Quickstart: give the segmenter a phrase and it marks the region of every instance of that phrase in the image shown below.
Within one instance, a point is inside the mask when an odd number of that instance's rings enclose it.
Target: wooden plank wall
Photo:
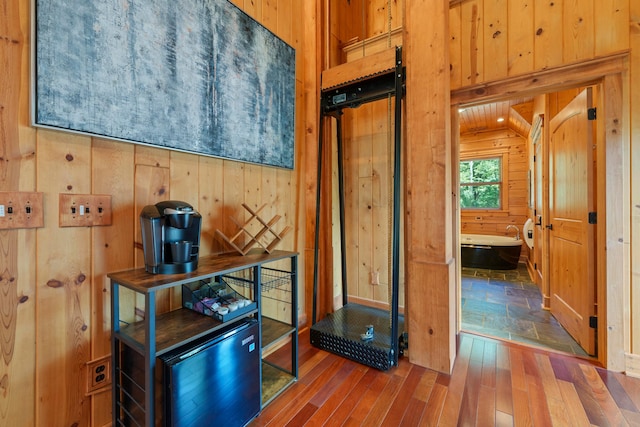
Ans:
[[[550,2],[543,0],[464,0],[453,2],[450,11],[450,28],[451,80],[452,90],[469,85],[486,82],[597,57],[629,48],[630,0],[582,1],[563,0]]]
[[[625,77],[630,84],[628,95],[629,99],[623,97],[623,104],[631,116],[631,122],[629,133],[624,133],[624,138],[630,138],[629,152],[631,183],[640,183],[640,87],[640,37],[640,2],[630,0],[630,18],[629,22],[630,34],[629,46],[631,50],[630,73]],[[631,267],[630,277],[631,283],[630,291],[625,290],[623,297],[625,302],[631,300],[632,304],[629,308],[629,314],[625,314],[625,320],[629,319],[632,326],[631,346],[629,352],[635,360],[640,361],[640,213],[640,185],[631,184],[631,197],[629,210],[631,211],[631,236],[625,236],[624,241],[630,243],[632,259],[630,263]],[[640,364],[636,364],[636,373],[640,372]]]
[[[490,156],[498,151],[506,154],[506,161],[508,161],[508,178],[503,187],[508,191],[508,209],[502,212],[494,212],[490,210],[480,211],[461,210],[461,233],[513,236],[514,230],[507,231],[506,226],[515,224],[520,230],[521,237],[524,223],[528,217],[528,172],[529,168],[527,144],[526,140],[514,132],[506,129],[501,131],[467,134],[460,136],[460,157],[462,161],[470,155],[474,156],[486,154]],[[528,247],[524,244],[520,259],[528,258]]]
[[[364,303],[387,305],[389,298],[391,252],[391,237],[390,230],[392,218],[390,209],[392,198],[391,189],[393,174],[390,157],[394,128],[393,111],[395,99],[391,98],[363,105],[356,109],[344,111],[343,124],[345,206],[348,295]],[[402,1],[377,0],[366,2],[359,0],[345,2],[333,0],[330,4],[332,43],[331,64],[352,61],[364,56],[392,47],[390,29],[402,25]],[[401,285],[400,306],[404,306],[404,270],[400,278]],[[341,289],[338,285],[336,298],[341,295]],[[337,276],[336,280],[339,286],[342,279]],[[333,264],[341,262],[336,258]]]
[[[326,54],[330,59],[327,64],[334,66],[349,60],[348,55],[343,49],[348,45],[378,37],[384,38],[391,30],[401,28],[403,20],[404,0],[351,0],[346,2],[341,0],[330,0],[326,12],[330,15],[329,26],[329,36],[330,40],[327,44],[329,48]],[[361,48],[363,52],[369,48],[361,43]]]
[[[394,101],[385,99],[361,106],[357,109],[345,112],[344,129],[345,206],[348,295],[382,303],[388,303],[389,299],[391,252],[391,229],[392,213],[390,209],[393,198],[391,189],[393,177],[392,154],[394,121],[392,120]],[[403,293],[399,305],[404,306]]]
[[[240,204],[244,202],[255,208],[265,204],[264,216],[283,215],[277,227],[295,226],[278,248],[292,250],[304,247],[304,233],[298,233],[299,224],[305,225],[301,166],[305,161],[302,141],[305,135],[304,83],[302,45],[304,39],[303,4],[294,0],[234,0],[235,4],[294,47],[297,52],[296,167],[293,171],[253,165],[30,127],[30,1],[2,0],[0,11],[0,154],[0,191],[38,191],[44,194],[44,227],[36,229],[0,231],[0,310],[2,314],[0,376],[0,425],[55,425],[104,426],[111,422],[111,394],[107,391],[91,395],[86,393],[85,363],[110,354],[110,291],[106,273],[143,265],[138,216],[142,206],[166,199],[189,201],[203,215],[202,255],[230,249],[213,237],[216,227],[229,234],[236,231],[229,217],[243,218],[245,214]],[[113,225],[93,228],[78,227],[62,228],[58,226],[58,197],[60,193],[112,195]],[[142,305],[129,294],[122,307],[133,321]],[[159,309],[166,310],[180,304],[179,295],[166,293],[159,302]],[[287,316],[287,308],[274,306],[271,314]],[[299,275],[300,287],[304,290],[304,275]],[[298,267],[304,269],[303,257]]]
[[[609,306],[608,331],[612,333],[607,361],[617,369],[625,369],[620,357],[623,352],[640,353],[640,304],[637,299],[640,294],[640,265],[638,253],[640,247],[639,216],[640,193],[632,183],[640,180],[640,159],[638,154],[637,135],[640,131],[640,99],[637,94],[640,77],[638,54],[640,47],[640,6],[632,0],[582,1],[564,0],[549,2],[542,0],[509,1],[505,0],[464,0],[451,2],[450,17],[451,90],[479,84],[498,81],[572,63],[594,59],[630,49],[629,71],[623,75],[624,91],[617,93],[622,98],[624,117],[617,119],[630,124],[625,128],[622,152],[630,154],[631,162],[616,164],[611,180],[617,180],[617,174],[621,174],[622,185],[617,184],[609,190],[620,191],[619,200],[630,200],[630,206],[622,203],[624,214],[618,212],[610,227],[616,234],[607,237],[608,254],[620,257],[625,253],[633,258],[623,268],[619,262],[617,268],[607,271],[608,291],[609,295],[624,295],[622,299]],[[534,81],[530,89],[536,90]],[[620,302],[625,309],[620,311]]]
[[[36,286],[37,274],[32,261],[36,259],[36,229],[0,231],[0,244],[2,248],[0,255],[0,304],[2,315],[0,350],[2,355],[0,362],[0,375],[4,380],[3,392],[0,398],[0,414],[3,425],[8,420],[14,420],[15,424],[34,425],[35,421],[36,365],[35,344],[36,334]],[[28,77],[29,27],[27,2],[14,1],[0,9],[0,63],[3,70],[0,74],[0,142],[0,152],[3,160],[0,164],[1,190],[6,191],[34,191],[36,187],[36,132],[28,126],[29,120],[27,81]]]
[[[623,109],[630,119],[625,131],[623,151],[630,154],[630,164],[619,165],[624,175],[623,198],[631,201],[624,214],[625,220],[615,226],[621,235],[610,236],[614,245],[620,245],[620,253],[624,253],[623,245],[629,245],[631,256],[629,271],[607,272],[609,282],[614,284],[613,292],[624,295],[625,312],[613,323],[622,340],[629,340],[624,349],[640,355],[640,245],[640,190],[631,182],[640,182],[640,150],[635,142],[640,131],[640,91],[637,87],[640,78],[640,4],[631,0],[587,0],[583,1],[559,0],[551,2],[544,0],[451,0],[449,7],[449,25],[450,85],[452,90],[504,80],[565,65],[598,58],[630,49],[628,72],[624,74]],[[358,1],[345,2],[353,8],[331,2],[332,12],[331,31],[332,38],[331,49],[339,49],[348,42],[379,35],[387,20],[384,0],[364,5]],[[404,17],[403,12],[393,16],[394,27],[401,24]],[[444,284],[437,294],[445,299],[450,291]],[[444,229],[447,219],[436,217],[440,227]],[[408,67],[415,61],[410,55],[404,58]],[[417,42],[428,46],[431,41],[426,38]],[[410,6],[406,1],[399,11]],[[418,340],[422,337],[413,336],[412,341]],[[535,81],[530,89],[535,92]],[[327,55],[339,56],[333,51]],[[622,283],[631,285],[623,288]],[[423,51],[416,51],[419,56]]]

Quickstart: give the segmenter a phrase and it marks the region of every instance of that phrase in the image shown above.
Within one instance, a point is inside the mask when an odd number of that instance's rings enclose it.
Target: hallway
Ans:
[[[467,268],[462,268],[462,330],[487,336],[510,340],[544,349],[559,351],[569,354],[585,357],[589,357],[548,311],[541,308],[542,296],[537,286],[531,281],[525,265],[521,263],[517,270],[491,270]]]

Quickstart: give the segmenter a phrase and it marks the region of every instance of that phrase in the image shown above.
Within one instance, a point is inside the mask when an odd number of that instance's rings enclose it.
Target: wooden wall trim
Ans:
[[[598,226],[598,241],[607,243],[598,245],[596,256],[600,259],[606,258],[606,269],[600,268],[597,280],[605,284],[598,283],[598,304],[607,307],[603,312],[598,311],[598,336],[600,353],[599,358],[608,369],[619,371],[625,370],[625,351],[631,350],[627,341],[630,331],[626,328],[633,327],[630,321],[627,302],[631,300],[628,289],[631,279],[627,274],[630,257],[630,227],[628,214],[630,211],[629,200],[631,176],[630,151],[628,127],[624,125],[628,112],[624,111],[625,98],[623,81],[621,75],[605,77],[603,83],[603,95],[605,143],[604,149],[599,150],[598,164],[605,163],[604,189],[605,195],[599,198],[597,209],[601,212],[607,212],[603,219],[604,226]]]
[[[451,105],[477,105],[512,97],[516,92],[521,96],[538,94],[544,87],[544,91],[555,91],[589,84],[605,76],[615,74],[626,70],[627,59],[629,55],[629,50],[626,50],[609,55],[534,72],[471,86],[466,86],[451,92]]]
[[[319,2],[303,2],[303,17],[306,29],[311,27],[314,31],[305,31],[303,43],[305,52],[315,52],[303,56],[304,66],[303,76],[304,84],[304,112],[305,116],[304,147],[299,148],[304,150],[304,191],[304,206],[302,220],[297,222],[300,227],[304,227],[304,254],[303,259],[304,273],[304,312],[308,318],[313,316],[313,296],[315,251],[316,201],[318,158],[319,102],[320,71],[328,58],[324,56],[323,37],[323,8]],[[324,255],[331,243],[329,238],[326,242],[321,242],[320,257]],[[322,300],[321,305],[317,311],[324,314],[331,305]]]
[[[631,168],[629,182],[634,183],[640,182],[640,30],[640,1],[629,2],[631,19],[629,20],[631,53],[629,63],[632,71],[623,76],[624,87],[628,89],[623,91],[624,101],[623,99],[624,118],[630,117],[630,129],[625,129],[624,140],[630,142],[630,155],[629,164]],[[629,242],[631,250],[631,259],[629,260],[631,281],[630,294],[626,301],[630,303],[630,312],[628,320],[630,327],[630,351],[640,357],[640,186],[631,184],[630,193],[630,202],[629,213],[631,218]]]
[[[632,377],[640,378],[640,358],[637,354],[629,353],[625,353],[626,363],[626,367],[625,374]]]
[[[379,74],[391,70],[395,69],[395,48],[390,48],[381,52],[330,68],[322,72],[321,90],[323,90],[344,85],[348,83]]]

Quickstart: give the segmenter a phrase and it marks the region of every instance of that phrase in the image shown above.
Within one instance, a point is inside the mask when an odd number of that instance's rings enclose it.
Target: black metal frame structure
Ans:
[[[381,370],[386,370],[398,364],[398,357],[402,350],[404,317],[399,315],[400,229],[401,153],[402,101],[405,91],[405,73],[402,61],[402,47],[396,47],[395,58],[395,66],[388,71],[321,91],[320,106],[315,236],[314,251],[314,279],[312,325],[310,333],[311,343],[315,346]],[[344,176],[342,128],[342,111],[346,108],[356,108],[363,104],[387,98],[391,96],[395,97],[394,155],[393,164],[392,252],[392,265],[390,315],[387,311],[347,302],[347,275],[346,254]],[[337,124],[337,157],[342,275],[342,285],[343,307],[317,322],[317,304],[319,280],[319,248],[323,145],[323,120],[331,117],[335,119]],[[361,336],[371,324],[374,328],[373,338],[365,339]]]

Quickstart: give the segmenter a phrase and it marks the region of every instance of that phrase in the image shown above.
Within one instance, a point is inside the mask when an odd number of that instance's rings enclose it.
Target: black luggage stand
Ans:
[[[395,47],[395,64],[382,72],[341,85],[321,90],[321,98],[319,131],[315,242],[314,249],[314,279],[312,324],[310,335],[312,345],[358,362],[384,371],[398,364],[398,357],[405,347],[404,332],[404,317],[399,315],[398,304],[399,300],[400,212],[402,98],[405,91],[401,47]],[[342,109],[347,108],[356,108],[363,104],[395,96],[395,122],[394,133],[392,237],[392,285],[390,311],[347,302],[347,276],[344,209],[345,205],[342,142]],[[338,181],[342,270],[342,285],[343,307],[317,322],[317,308],[318,286],[321,185],[322,181],[323,119],[333,117],[337,123]],[[373,335],[366,334],[373,327]]]

